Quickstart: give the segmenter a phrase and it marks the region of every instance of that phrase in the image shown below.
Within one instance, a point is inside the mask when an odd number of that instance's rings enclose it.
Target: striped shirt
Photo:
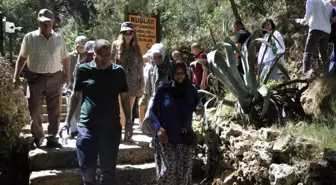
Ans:
[[[65,42],[61,35],[57,34],[56,32],[52,31],[52,36],[47,40],[40,32],[40,30],[36,30],[26,34],[23,40],[21,47],[20,54],[19,56],[23,57],[27,59],[27,66],[30,71],[37,73],[54,73],[62,69],[62,59],[67,58],[68,56],[68,52],[66,47]]]

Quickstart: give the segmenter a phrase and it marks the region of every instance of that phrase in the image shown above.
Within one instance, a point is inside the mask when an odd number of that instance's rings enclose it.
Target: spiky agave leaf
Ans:
[[[274,64],[272,64],[271,68],[268,70],[264,78],[260,80],[262,84],[267,84],[268,80],[269,80],[270,76],[275,68],[275,67],[279,67],[280,70],[284,75],[286,79],[286,80],[290,80],[290,78],[287,72],[281,64],[279,63],[278,62],[284,54],[283,52],[282,54],[278,55],[276,59]]]
[[[207,56],[208,60],[201,60],[197,62],[208,63],[208,69],[215,75],[217,79],[225,85],[232,93],[235,96],[240,100],[244,99],[248,97],[248,91],[242,81],[237,81],[235,75],[240,75],[238,74],[240,73],[236,74],[233,73],[225,60],[224,56],[218,51],[212,51],[214,52],[210,52]]]
[[[270,90],[267,86],[263,84],[263,85],[260,86],[258,90],[258,92],[262,95],[264,102],[263,100],[263,104],[261,116],[264,116],[268,110],[270,102],[270,99],[271,95]]]
[[[207,105],[210,101],[211,99],[211,101],[215,99],[217,100],[215,101],[222,101],[223,104],[229,106],[234,107],[234,106],[236,102],[234,101],[228,100],[222,97],[220,97],[216,95],[205,90],[201,90],[203,89],[197,91],[200,93],[203,93],[208,95],[213,97],[207,102],[206,101]]]

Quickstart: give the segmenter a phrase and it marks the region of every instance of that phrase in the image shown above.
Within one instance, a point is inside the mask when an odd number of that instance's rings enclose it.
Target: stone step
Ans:
[[[43,123],[47,123],[49,121],[48,118],[48,114],[43,114],[42,121]],[[61,113],[60,117],[60,121],[63,122],[65,121],[67,113]]]
[[[156,185],[156,172],[155,163],[146,163],[148,164],[134,165],[117,165],[116,176],[119,185]],[[31,173],[30,180],[30,185],[82,185],[81,173],[79,169],[61,169],[59,170],[53,170],[35,171]],[[202,163],[198,160],[194,160],[193,169],[193,179],[203,179],[204,173],[201,169]],[[97,173],[98,178],[101,172],[98,168]],[[199,184],[200,180],[196,180],[194,185]]]
[[[68,144],[62,148],[56,149],[51,149],[43,147],[32,150],[29,153],[30,166],[32,171],[51,169],[66,168],[72,168],[78,166],[77,160],[76,141],[75,139],[69,139]],[[118,164],[139,164],[144,163],[153,162],[154,158],[153,153],[153,149],[149,147],[150,137],[138,135],[134,135],[133,138],[134,142],[123,142],[119,145]]]
[[[66,114],[67,112],[67,105],[66,104],[62,104],[61,109],[61,113]],[[47,114],[48,113],[47,110],[47,105],[43,105],[42,110],[42,114]]]
[[[139,125],[135,124],[133,127],[133,134],[136,135],[141,135],[143,134],[139,127]],[[25,125],[27,126],[24,126],[21,132],[24,134],[30,134],[31,132],[30,125]],[[44,123],[42,124],[44,131],[45,132],[43,133],[48,134],[48,123]]]
[[[119,185],[138,185],[155,184],[156,180],[156,176],[155,165],[153,162],[148,164],[136,165],[117,165],[116,176]],[[36,171],[31,173],[30,180],[30,185],[83,185],[80,169],[63,169],[61,170],[52,170]],[[99,169],[97,171],[97,177],[101,173]]]
[[[67,102],[67,97],[66,96],[62,96],[62,105],[65,104],[66,106]],[[46,101],[44,98],[43,105],[46,105]]]

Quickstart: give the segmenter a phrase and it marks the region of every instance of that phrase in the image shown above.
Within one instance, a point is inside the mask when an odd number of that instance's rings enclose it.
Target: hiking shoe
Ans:
[[[47,140],[46,147],[49,148],[62,148],[62,145],[59,143],[57,138],[51,136],[47,138]]]
[[[41,139],[34,138],[34,140],[33,140],[31,148],[41,148],[41,146],[43,142],[43,139],[45,138],[39,138]]]
[[[76,132],[72,132],[70,135],[70,138],[74,139],[78,134],[78,131],[74,131]]]

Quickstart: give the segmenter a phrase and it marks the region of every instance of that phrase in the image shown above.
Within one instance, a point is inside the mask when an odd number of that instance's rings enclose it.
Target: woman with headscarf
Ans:
[[[113,63],[119,64],[123,67],[126,74],[128,88],[129,88],[130,105],[130,109],[133,110],[133,108],[136,97],[142,97],[144,88],[144,83],[143,66],[144,66],[140,47],[137,39],[136,34],[133,29],[133,24],[130,22],[125,22],[121,24],[120,36],[119,34],[118,40],[114,41],[112,45],[111,58]],[[120,109],[121,125],[126,126],[125,122],[125,118],[122,107],[120,102]],[[125,140],[132,139],[125,136]],[[130,124],[131,126],[134,124]]]
[[[147,101],[147,109],[142,125],[148,123],[147,125],[151,125],[151,124],[149,116],[149,110],[152,104],[154,96],[157,91],[157,90],[161,84],[168,84],[171,79],[171,63],[166,55],[166,47],[159,43],[155,43],[148,52],[148,55],[150,59],[150,62],[146,65],[144,70],[145,84],[145,90],[144,94],[145,98]],[[153,139],[150,146],[152,147],[153,141]],[[153,134],[149,134],[150,137]],[[151,131],[148,132],[151,133]]]
[[[144,76],[145,78],[145,91],[144,93],[149,101],[152,97],[153,98],[160,84],[164,84],[169,82],[171,79],[171,64],[167,57],[166,56],[166,47],[159,43],[155,43],[151,48],[148,55],[150,59],[150,61],[148,65],[146,65],[144,70],[145,72]],[[150,102],[149,105],[150,107]]]
[[[273,36],[270,40],[270,45],[273,47],[268,47],[266,44],[262,44],[258,54],[258,64],[262,66],[262,70],[260,75],[260,79],[263,80],[268,71],[270,70],[272,66],[276,61],[277,56],[285,52],[285,47],[282,35],[279,31],[275,30],[273,34]],[[266,21],[262,24],[262,28],[264,29],[266,33],[264,37],[267,41],[269,39],[270,35],[271,32],[275,29],[275,25],[272,19],[266,19]],[[277,80],[278,78],[278,69],[275,67],[272,72],[270,76],[270,79]],[[284,66],[284,62],[282,57],[279,62]]]
[[[181,62],[176,62],[172,68],[172,74],[173,78],[170,83],[162,85],[158,88],[149,112],[152,121],[154,136],[154,152],[157,171],[157,177],[158,185],[192,185],[192,159],[193,153],[197,140],[192,128],[192,115],[199,100],[196,88],[192,84],[187,78],[185,65]]]

